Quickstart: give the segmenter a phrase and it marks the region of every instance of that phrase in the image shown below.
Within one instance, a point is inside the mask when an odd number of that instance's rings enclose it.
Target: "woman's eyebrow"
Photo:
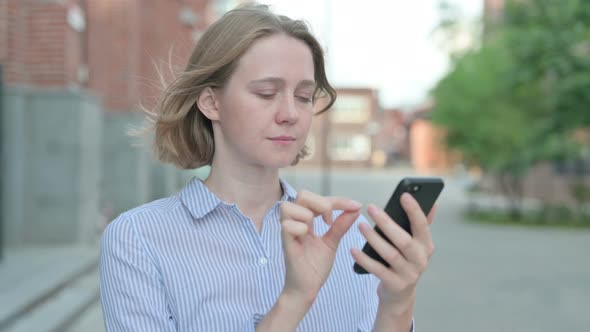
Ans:
[[[249,86],[265,83],[271,83],[282,86],[286,84],[285,80],[279,77],[264,77],[266,78],[257,79],[253,80],[248,83],[248,87]],[[315,88],[316,84],[317,83],[313,80],[303,80],[298,83],[297,87],[299,88],[304,87],[310,87]]]
[[[310,87],[315,88],[316,86],[316,82],[312,80],[304,80],[300,82],[299,81],[298,87],[304,87],[302,88]]]
[[[248,84],[249,85],[255,85],[263,83],[272,83],[277,85],[281,85],[285,84],[285,82],[282,78],[276,77],[267,77],[263,78],[250,81]]]

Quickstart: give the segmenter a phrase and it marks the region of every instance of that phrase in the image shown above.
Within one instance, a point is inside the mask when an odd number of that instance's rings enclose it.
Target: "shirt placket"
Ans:
[[[240,215],[241,219],[245,221],[245,227],[251,241],[249,241],[252,252],[252,263],[254,266],[256,282],[258,307],[261,314],[265,314],[274,304],[275,300],[272,296],[271,285],[277,281],[273,280],[273,268],[277,269],[272,259],[273,248],[269,244],[267,238],[272,235],[266,233],[275,233],[276,229],[271,224],[276,215],[275,208],[271,209],[265,216],[263,223],[262,232],[259,234],[251,219],[247,217],[235,206],[232,206],[233,211]],[[276,219],[274,222],[278,222]]]
[[[284,264],[282,261],[282,251],[280,243],[280,226],[278,208],[278,204],[271,208],[265,216],[262,229],[260,236],[260,248],[261,256],[258,263],[259,267],[258,289],[262,303],[266,311],[270,310],[276,301],[277,297],[284,282],[284,274],[282,273]]]

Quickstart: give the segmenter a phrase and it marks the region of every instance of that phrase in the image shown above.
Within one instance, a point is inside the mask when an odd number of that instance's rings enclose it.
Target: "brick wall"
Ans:
[[[81,41],[78,32],[74,31],[67,23],[67,17],[68,9],[75,4],[75,0],[53,1],[33,1],[3,0],[0,4],[0,41],[0,60],[5,67],[6,79],[8,83],[46,87],[54,87],[67,86],[77,82],[77,70],[80,60],[79,50]]]
[[[411,162],[413,166],[417,171],[426,173],[433,172],[444,172],[450,170],[457,159],[457,157],[448,152],[444,143],[444,131],[440,128],[432,124],[429,120],[423,119],[415,119],[411,125],[409,134]]]
[[[24,61],[26,57],[24,50],[25,50],[27,30],[26,17],[25,13],[15,0],[4,0],[2,5],[5,10],[6,22],[4,26],[2,39],[5,44],[1,49],[3,49],[2,63],[4,67],[5,81],[19,83],[25,80],[24,73]]]
[[[159,92],[155,64],[167,69],[168,57],[170,53],[173,67],[183,68],[194,46],[193,33],[202,29],[208,25],[205,14],[210,0],[194,0],[183,3],[177,1],[111,0],[93,0],[88,2],[88,31],[89,87],[103,95],[107,109],[116,111],[133,109],[140,101],[149,106],[156,99]],[[182,9],[190,9],[196,14],[195,26],[180,22],[180,17]]]
[[[27,83],[33,83],[38,86],[60,87],[76,84],[76,72],[80,62],[79,53],[80,43],[79,32],[74,31],[66,22],[67,13],[72,1],[62,2],[31,2],[27,9],[28,29],[27,33],[28,37],[25,52],[28,52],[27,70],[29,73]]]
[[[137,0],[93,0],[87,2],[88,24],[88,61],[89,75],[88,86],[92,91],[96,91],[103,98],[105,107],[110,110],[127,110],[137,103],[139,96],[138,90],[139,62],[139,32],[140,26],[138,16],[139,5]]]
[[[140,101],[150,104],[160,91],[155,88],[156,74],[154,63],[164,66],[172,49],[172,65],[177,68],[183,68],[194,45],[194,37],[209,24],[212,18],[209,14],[212,0],[193,0],[179,1],[157,0],[52,0],[40,1],[0,0],[0,63],[4,66],[6,83],[42,87],[86,86],[94,93],[103,98],[104,105],[108,110],[121,111],[134,109]],[[68,14],[78,7],[84,15],[85,29],[75,30],[68,22]],[[181,19],[183,10],[186,18],[187,9],[193,10],[195,21]],[[88,80],[83,76],[88,72]]]
[[[7,47],[7,43],[8,31],[7,33],[8,25],[8,0],[0,0],[0,64],[5,63],[8,55]]]
[[[173,2],[167,1],[154,1],[152,6],[144,6],[142,13],[141,20],[143,28],[141,32],[140,69],[144,78],[139,87],[143,102],[148,106],[152,104],[157,97],[160,91],[159,83],[156,76],[155,63],[161,68],[167,80],[170,80],[171,76],[168,69],[170,64],[175,69],[183,70],[195,44],[195,39],[212,21],[215,17],[210,17],[207,13],[210,1],[183,1],[188,5],[184,9],[190,8],[196,15],[195,27],[192,27],[185,23],[180,22],[179,18],[183,9],[180,1]]]
[[[336,88],[338,97],[337,102],[329,111],[318,116],[314,117],[308,139],[309,145],[313,153],[300,163],[303,166],[309,166],[314,167],[323,165],[328,163],[332,166],[339,167],[360,167],[371,166],[371,157],[375,149],[373,137],[369,135],[369,127],[372,122],[376,121],[378,109],[378,98],[376,90],[369,88]],[[369,157],[362,159],[348,159],[344,158],[337,160],[332,157],[335,151],[335,140],[339,138],[357,136],[357,135],[364,136],[368,139],[370,145]],[[367,116],[362,119],[348,122],[335,120],[335,113],[339,111],[339,102],[348,97],[360,98],[365,101],[363,109],[358,110]],[[315,107],[316,111],[322,108],[328,99],[320,99]],[[329,155],[332,159],[327,161]]]
[[[376,149],[383,151],[385,155],[385,162],[390,165],[394,165],[405,162],[409,158],[408,133],[406,122],[406,114],[400,109],[385,109],[380,115],[378,120],[381,125],[379,132],[375,138]]]

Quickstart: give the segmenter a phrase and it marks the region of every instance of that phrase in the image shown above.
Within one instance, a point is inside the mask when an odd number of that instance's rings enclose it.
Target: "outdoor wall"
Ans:
[[[1,149],[4,174],[2,193],[3,200],[1,209],[4,231],[4,243],[10,246],[84,242],[93,239],[99,217],[99,186],[101,170],[100,156],[101,152],[101,106],[98,99],[82,91],[44,90],[20,87],[5,87],[3,101]]]
[[[207,166],[192,170],[178,170],[175,166],[158,162],[152,158],[151,177],[151,183],[150,200],[154,200],[173,195],[177,193],[190,181],[195,177],[199,178],[202,180],[207,179],[211,167]]]
[[[169,196],[174,194],[180,190],[184,184],[184,179],[182,176],[182,172],[173,166],[160,163],[152,158],[151,163],[151,184],[149,196],[149,201],[154,200]]]
[[[4,89],[0,137],[2,156],[2,200],[0,208],[3,243],[8,246],[65,244],[94,241],[104,226],[122,212],[150,201],[175,194],[195,175],[203,177],[203,171],[181,171],[170,165],[164,165],[154,160],[147,145],[139,146],[141,141],[127,135],[131,126],[140,124],[144,118],[141,114],[128,112],[103,112],[99,99],[82,91],[52,90],[10,86]]]
[[[530,198],[536,199],[547,204],[574,207],[576,206],[576,199],[572,192],[572,184],[582,184],[590,188],[590,177],[588,176],[570,174],[559,172],[556,166],[546,162],[547,163],[541,163],[531,168],[525,177],[523,182],[524,196]]]
[[[142,114],[134,112],[104,112],[104,146],[102,163],[104,174],[102,184],[103,197],[102,206],[112,218],[124,211],[149,201],[150,196],[150,156],[146,148],[139,146],[141,140],[130,137],[128,133],[132,126],[139,126],[142,121]]]
[[[162,164],[154,159],[151,150],[151,140],[147,137],[137,137],[129,135],[131,128],[141,128],[144,122],[144,115],[138,112],[104,112],[104,145],[103,154],[102,209],[109,222],[121,213],[133,208],[151,201],[172,195],[178,192],[195,172],[178,170],[174,166]]]
[[[409,135],[411,163],[414,168],[419,172],[423,173],[442,172],[446,172],[450,170],[458,159],[446,150],[444,143],[444,134],[442,130],[431,123],[429,120],[417,119],[411,124]]]

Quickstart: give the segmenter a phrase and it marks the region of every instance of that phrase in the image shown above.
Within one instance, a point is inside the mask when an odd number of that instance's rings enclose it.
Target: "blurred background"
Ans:
[[[586,0],[449,0],[393,1],[277,0],[264,2],[276,12],[307,21],[326,49],[328,75],[338,92],[338,101],[328,113],[315,118],[309,137],[310,157],[281,174],[293,185],[327,195],[341,195],[383,206],[399,180],[406,176],[438,175],[447,181],[432,230],[437,250],[419,285],[415,316],[418,331],[590,331],[590,260],[586,257],[590,250],[590,2]],[[242,1],[218,0],[0,0],[0,331],[104,331],[98,296],[97,267],[100,235],[105,226],[121,212],[152,200],[176,193],[192,176],[207,177],[208,168],[184,171],[153,161],[147,145],[127,136],[129,130],[143,123],[140,103],[149,108],[156,102],[160,89],[156,68],[183,69],[191,50],[209,24]]]

